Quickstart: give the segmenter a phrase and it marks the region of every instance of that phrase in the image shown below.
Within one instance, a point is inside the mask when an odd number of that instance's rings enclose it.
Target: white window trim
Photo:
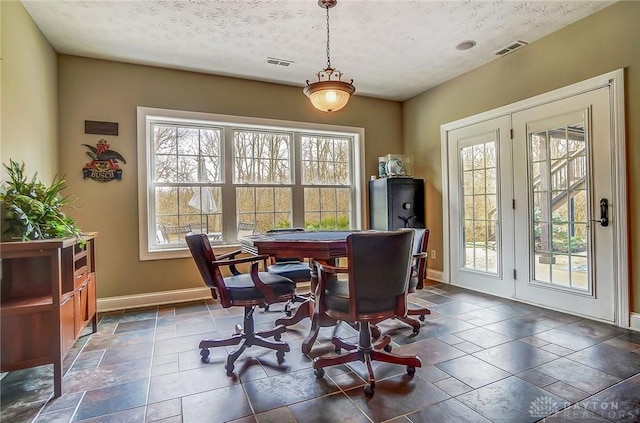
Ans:
[[[191,124],[200,122],[207,125],[218,124],[224,125],[235,124],[262,129],[269,126],[269,129],[287,131],[308,131],[319,134],[344,135],[354,138],[353,184],[355,188],[352,200],[354,221],[352,226],[356,229],[361,229],[365,218],[366,190],[365,169],[364,128],[260,118],[256,118],[156,108],[138,106],[137,111],[138,202],[139,240],[139,257],[140,261],[191,257],[187,248],[181,247],[159,251],[149,251],[149,235],[155,235],[155,229],[149,227],[148,217],[149,181],[148,169],[151,163],[151,138],[150,121],[154,119],[170,119],[174,121],[181,121]],[[295,180],[296,184],[300,184],[300,180]]]

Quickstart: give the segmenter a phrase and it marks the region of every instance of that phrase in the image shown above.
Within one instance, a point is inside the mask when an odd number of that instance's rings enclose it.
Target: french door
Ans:
[[[449,200],[450,208],[451,268],[456,269],[455,284],[471,289],[506,296],[513,295],[513,277],[514,247],[513,242],[514,222],[511,204],[513,187],[512,168],[512,145],[510,139],[510,116],[503,116],[449,132],[449,184],[456,189],[451,191]]]
[[[515,244],[516,297],[530,302],[610,321],[614,321],[615,305],[613,222],[610,217],[613,197],[609,87],[603,87],[596,90],[516,113],[512,115],[514,134],[513,150],[514,164],[515,231],[522,239]]]
[[[517,299],[555,309],[608,321],[616,321],[616,245],[614,232],[619,224],[614,217],[621,214],[615,207],[613,140],[610,86],[605,85],[571,96],[567,96],[532,107],[516,109],[486,120],[458,126],[442,134],[446,141],[447,195],[445,236],[448,236],[448,271],[450,283],[472,289]]]

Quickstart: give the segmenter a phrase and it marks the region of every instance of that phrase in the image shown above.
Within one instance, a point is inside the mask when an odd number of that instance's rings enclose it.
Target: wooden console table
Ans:
[[[71,238],[18,242],[0,242],[0,256],[2,260],[2,276],[0,306],[1,330],[1,372],[10,371],[47,364],[54,364],[54,396],[59,397],[62,392],[63,360],[85,327],[91,322],[93,333],[97,331],[95,259],[95,233],[84,234],[82,239]]]

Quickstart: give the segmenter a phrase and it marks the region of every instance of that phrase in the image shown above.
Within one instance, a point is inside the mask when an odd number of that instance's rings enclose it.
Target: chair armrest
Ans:
[[[322,260],[315,260],[316,264],[318,268],[318,283],[315,291],[317,296],[322,296],[327,286],[327,274],[335,275],[340,274],[345,274],[349,272],[349,269],[346,267],[341,267],[330,265],[326,261]]]
[[[258,262],[260,261],[264,261],[268,259],[268,255],[257,255],[253,256],[240,258],[229,259],[217,260],[212,261],[213,264],[220,266],[228,266],[232,274],[237,276],[242,273],[237,270],[236,266],[237,264]],[[224,256],[229,257],[231,253],[228,253]],[[239,250],[232,253],[238,254]]]
[[[250,276],[255,286],[262,294],[265,298],[266,304],[271,304],[277,302],[276,297],[272,289],[261,280],[259,276],[258,263],[254,262],[251,266]]]
[[[321,260],[316,260],[316,263],[320,271],[327,273],[337,274],[342,273],[348,273],[349,269],[346,267],[340,267],[331,265],[326,262],[327,261]]]
[[[225,266],[244,263],[251,262],[258,262],[269,258],[267,255],[260,255],[258,256],[253,256],[234,259],[215,260],[211,262],[220,266]]]
[[[424,269],[425,271],[424,266],[420,266],[424,268],[418,269],[416,277],[418,277],[419,278],[416,286],[415,289],[420,290],[424,289],[424,276],[425,278]],[[414,253],[413,257],[416,261],[414,264],[416,267],[421,259],[425,259],[425,261],[428,257],[428,253],[423,251],[415,254]]]
[[[240,249],[217,255],[217,258],[220,259],[225,259],[231,257],[233,258],[234,257],[242,252],[242,250]]]

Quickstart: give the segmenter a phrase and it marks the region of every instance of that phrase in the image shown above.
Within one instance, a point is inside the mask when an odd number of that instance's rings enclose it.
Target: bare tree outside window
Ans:
[[[278,227],[304,226],[308,229],[350,229],[354,227],[354,164],[355,159],[354,136],[310,133],[297,130],[284,130],[257,126],[243,127],[237,124],[217,123],[198,120],[147,117],[148,123],[147,211],[149,252],[174,251],[186,248],[185,237],[188,232],[207,233],[214,244],[236,243],[237,229],[241,223],[254,227],[257,233]]]
[[[154,170],[156,231],[158,244],[184,244],[184,236],[189,232],[210,232],[221,233],[221,219],[217,215],[221,207],[220,188],[207,185],[221,182],[221,166],[220,147],[222,130],[218,128],[207,128],[162,124],[153,124],[153,132]]]
[[[304,135],[302,139],[302,182],[305,187],[304,191],[305,205],[305,225],[307,229],[317,230],[322,229],[345,230],[350,229],[351,204],[350,197],[352,176],[351,155],[353,150],[351,139],[333,137]]]

